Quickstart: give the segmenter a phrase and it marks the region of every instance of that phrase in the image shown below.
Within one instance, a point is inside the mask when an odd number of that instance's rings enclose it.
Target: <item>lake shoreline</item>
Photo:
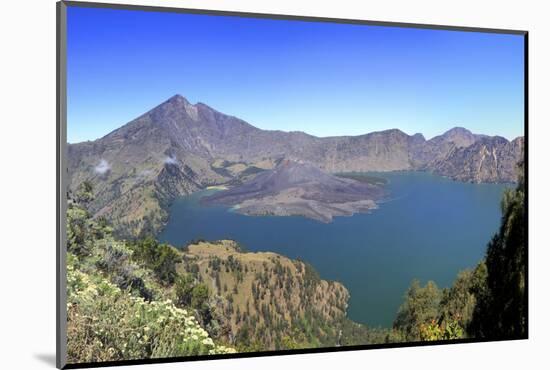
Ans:
[[[423,172],[376,173],[387,178],[391,198],[379,204],[377,211],[345,217],[336,217],[328,224],[297,216],[247,216],[223,206],[205,206],[200,204],[200,192],[176,200],[170,210],[168,226],[158,235],[159,240],[178,246],[183,246],[192,239],[218,240],[227,239],[236,240],[251,252],[268,251],[307,261],[317,270],[323,279],[339,281],[350,291],[348,316],[351,320],[374,327],[390,327],[406,290],[413,279],[433,280],[441,287],[450,286],[459,271],[474,266],[483,257],[487,242],[497,230],[500,219],[500,198],[506,186],[501,184],[480,184],[464,183]],[[217,191],[210,189],[203,192]]]

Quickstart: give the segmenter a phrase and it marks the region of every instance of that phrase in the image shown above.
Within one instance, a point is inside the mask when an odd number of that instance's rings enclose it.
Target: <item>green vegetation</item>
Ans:
[[[70,362],[90,362],[129,359],[182,356],[221,353],[231,352],[229,348],[215,345],[213,341],[191,313],[174,305],[171,300],[159,300],[147,301],[141,297],[128,293],[99,275],[91,275],[78,271],[73,264],[68,264],[68,356]]]
[[[429,281],[423,288],[416,279],[407,292],[404,302],[399,310],[393,326],[395,336],[401,341],[422,341],[452,339],[471,337],[466,331],[472,319],[472,315],[477,303],[476,293],[484,283],[486,275],[485,263],[480,263],[473,271],[467,270],[460,272],[453,285],[447,289],[440,290],[434,282]]]
[[[510,339],[525,338],[527,334],[527,293],[526,289],[527,267],[525,193],[525,184],[523,175],[520,175],[517,188],[506,192],[501,203],[503,215],[499,232],[493,238],[488,246],[485,262],[487,271],[486,283],[482,288],[477,290],[476,295],[479,303],[474,310],[472,321],[469,329],[475,336],[492,339]],[[524,174],[522,165],[519,173]]]
[[[212,314],[212,321],[218,323],[219,338],[230,343],[243,352],[263,350],[307,348],[338,345],[341,328],[346,320],[345,309],[349,294],[341,284],[322,280],[312,266],[300,261],[269,253],[244,253],[238,243],[228,240],[214,242],[203,241],[188,245],[182,256],[189,263],[181,264],[180,275],[192,274],[191,269],[199,266],[194,278],[202,281],[212,293],[212,299],[217,300],[216,308]],[[184,283],[181,292],[188,296],[190,291]]]
[[[175,273],[175,266],[180,260],[178,251],[169,246],[159,244],[149,239],[134,243],[116,240],[112,234],[112,229],[102,220],[93,220],[84,207],[92,190],[84,184],[75,196],[70,198],[67,213],[68,240],[67,247],[67,311],[68,359],[70,363],[197,355],[235,352],[232,348],[216,344],[206,330],[202,329],[193,307],[203,307],[209,293],[203,288],[191,287],[191,303],[189,308],[173,302],[172,283],[182,278]]]
[[[339,176],[337,177],[352,179],[360,182],[367,183],[372,185],[383,186],[387,184],[388,180],[382,177],[375,176],[367,173],[361,172],[344,172],[342,173],[338,173],[334,175]]]
[[[172,247],[168,245],[159,243],[154,239],[150,237],[146,238],[135,242],[131,247],[133,250],[133,258],[144,266],[152,270],[160,281],[166,284],[172,284],[177,277],[176,268],[176,264],[182,261],[178,252]]]
[[[499,231],[488,244],[485,259],[479,263],[473,271],[467,270],[460,273],[451,288],[440,291],[432,281],[421,287],[417,280],[413,282],[407,293],[393,326],[393,335],[402,340],[412,341],[468,338],[489,339],[516,339],[525,338],[527,333],[527,296],[525,286],[527,262],[527,253],[525,241],[525,188],[524,179],[521,174],[516,189],[506,191],[502,200],[502,219]],[[519,173],[524,173],[521,165]]]
[[[253,166],[248,166],[245,170],[240,173],[240,176],[244,177],[245,176],[254,175],[259,173],[265,171],[264,169],[258,167],[251,165]]]
[[[394,323],[394,328],[398,330],[405,341],[412,341],[420,339],[420,333],[421,325],[435,320],[438,315],[438,310],[441,299],[441,292],[438,288],[435,283],[431,281],[427,283],[425,287],[421,287],[418,281],[414,280],[406,294],[405,301],[400,308]]]
[[[244,180],[266,170],[255,165],[244,162],[236,162],[225,160],[217,160],[209,166],[216,173],[224,177],[232,179],[226,184],[235,185],[242,184],[243,180]]]

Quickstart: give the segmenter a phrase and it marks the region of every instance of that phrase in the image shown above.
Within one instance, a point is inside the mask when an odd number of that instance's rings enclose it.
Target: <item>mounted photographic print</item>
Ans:
[[[527,338],[527,32],[275,15],[61,1],[58,12],[58,367],[83,367],[350,350]]]

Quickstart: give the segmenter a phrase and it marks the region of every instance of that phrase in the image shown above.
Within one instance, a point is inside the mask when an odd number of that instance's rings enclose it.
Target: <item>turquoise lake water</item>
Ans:
[[[207,190],[176,200],[171,208],[169,222],[158,239],[179,247],[194,239],[216,240],[221,239],[236,239],[250,251],[271,251],[293,258],[300,258],[312,264],[324,279],[341,281],[351,293],[347,315],[353,320],[372,326],[390,327],[405,293],[412,280],[418,278],[423,284],[428,280],[433,280],[441,287],[450,286],[460,270],[474,266],[484,255],[486,244],[497,230],[500,220],[500,200],[506,185],[461,183],[423,172],[393,172],[374,174],[388,180],[389,199],[369,214],[359,214],[349,217],[335,217],[332,223],[326,224],[301,217],[251,216],[241,215],[219,206],[201,206],[198,201],[201,197],[215,190]]]

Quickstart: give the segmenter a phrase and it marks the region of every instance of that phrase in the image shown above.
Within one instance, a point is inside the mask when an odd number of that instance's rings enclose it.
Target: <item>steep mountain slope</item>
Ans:
[[[167,217],[166,207],[171,200],[178,196],[188,194],[208,184],[223,182],[229,179],[213,171],[209,164],[210,158],[206,150],[193,133],[195,126],[196,111],[181,97],[174,97],[142,116],[104,137],[93,142],[85,142],[68,146],[70,189],[74,189],[84,181],[90,181],[96,190],[95,199],[90,208],[97,216],[104,216],[113,221],[117,230],[124,231],[125,236],[138,235],[157,231]]]
[[[510,142],[503,138],[498,137],[483,137],[477,140],[471,145],[464,147],[452,147],[444,157],[438,159],[429,164],[428,168],[435,173],[460,181],[483,182],[491,182],[495,183],[506,182],[514,182],[518,175],[517,164],[518,158],[522,158],[524,150],[524,141],[523,137],[517,138]]]
[[[188,194],[209,185],[220,184],[238,184],[249,180],[263,170],[272,168],[284,158],[309,163],[327,172],[426,170],[464,181],[482,182],[487,181],[496,182],[515,181],[515,164],[522,159],[522,138],[508,144],[505,139],[475,135],[462,128],[455,128],[440,136],[427,140],[420,134],[410,136],[397,129],[375,132],[364,135],[320,138],[303,133],[261,130],[237,118],[223,114],[202,103],[192,104],[180,95],[175,95],[155,108],[100,139],[68,146],[70,190],[74,189],[84,181],[89,181],[96,191],[95,198],[90,207],[96,216],[104,216],[114,222],[119,234],[131,236],[158,232],[167,217],[167,206],[175,197]],[[485,151],[489,151],[494,160],[489,160]]]
[[[236,206],[238,212],[251,215],[299,215],[325,222],[330,222],[334,216],[349,215],[359,212],[366,212],[376,207],[375,201],[380,199],[385,192],[380,186],[366,183],[351,179],[333,176],[308,163],[288,160],[284,160],[272,170],[265,171],[241,185],[212,195],[201,199],[205,204],[220,204]]]
[[[436,136],[426,142],[422,136],[422,140],[417,140],[416,144],[413,149],[413,156],[416,166],[420,168],[427,168],[431,162],[438,160],[444,157],[448,152],[454,148],[458,148],[467,147],[483,136],[472,134],[469,130],[459,127],[455,127],[440,135]]]

